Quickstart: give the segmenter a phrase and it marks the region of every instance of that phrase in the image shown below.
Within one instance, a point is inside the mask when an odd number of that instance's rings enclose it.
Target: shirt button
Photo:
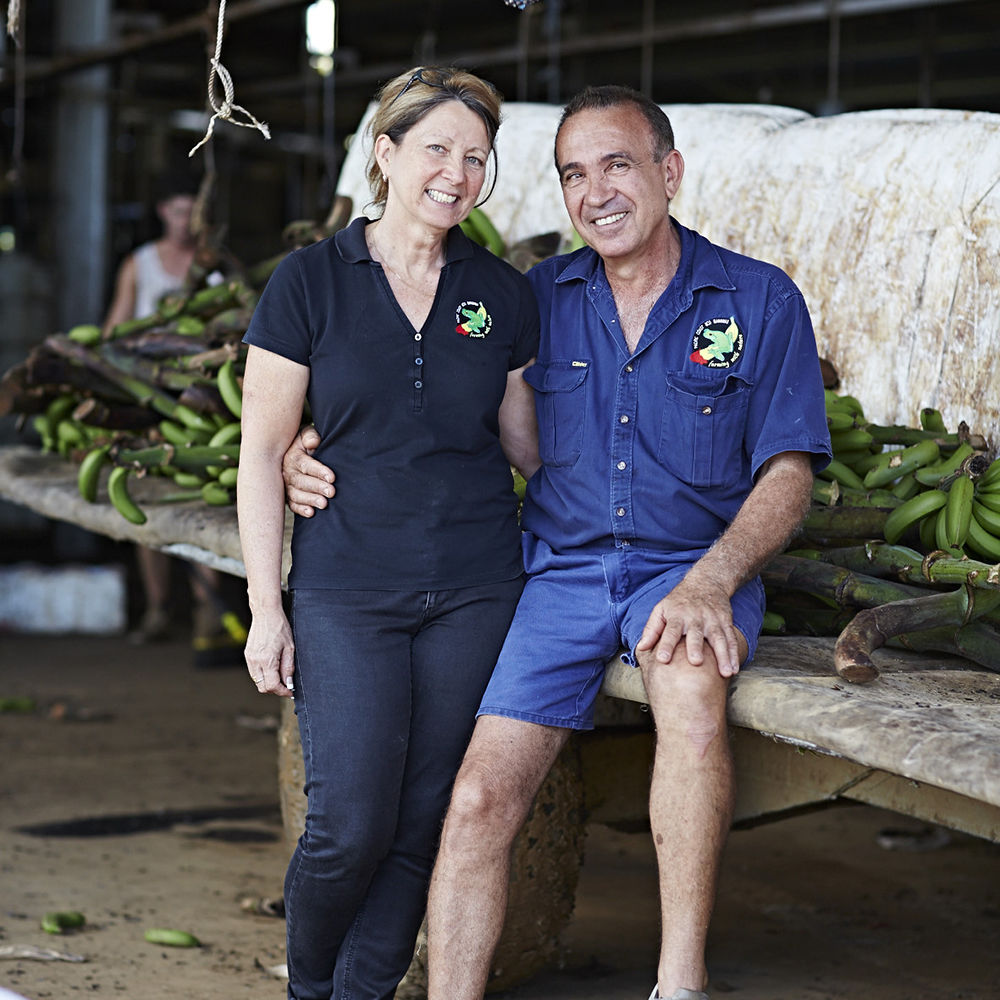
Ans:
[[[712,407],[707,405],[702,408],[701,412],[705,415],[710,415],[712,412]]]
[[[619,419],[621,424],[627,424],[629,421],[629,417],[626,415],[622,415]]]
[[[418,357],[416,358],[415,359],[415,364],[419,366],[423,364],[423,360],[422,357]]]
[[[629,364],[625,366],[625,371],[629,373],[633,372],[633,365]]]
[[[418,380],[414,382],[414,386],[417,390],[422,388],[422,381]]]
[[[619,507],[616,511],[616,515],[620,517],[625,516],[626,512],[625,508]]]
[[[422,334],[418,333],[416,333],[414,337],[415,342],[416,341],[421,341],[422,339]]]
[[[619,461],[617,464],[617,468],[620,470],[624,470],[626,467],[626,462],[624,461]]]

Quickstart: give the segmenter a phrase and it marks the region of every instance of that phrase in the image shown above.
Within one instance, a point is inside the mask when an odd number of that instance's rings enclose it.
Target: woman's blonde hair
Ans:
[[[500,124],[502,96],[490,83],[467,71],[452,67],[419,66],[404,72],[384,85],[377,95],[378,105],[367,127],[372,143],[366,174],[373,195],[372,206],[384,208],[388,192],[388,185],[375,158],[374,141],[379,135],[386,134],[394,144],[398,144],[410,129],[435,108],[448,101],[457,100],[479,116],[486,128],[489,146],[496,167],[495,137]],[[496,168],[490,192],[496,181]]]

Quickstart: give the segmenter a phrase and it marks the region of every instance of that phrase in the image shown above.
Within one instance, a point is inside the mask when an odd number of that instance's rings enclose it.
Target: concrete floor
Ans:
[[[241,909],[241,900],[278,896],[288,853],[276,807],[275,703],[255,694],[241,669],[194,670],[184,641],[137,649],[123,639],[0,635],[0,697],[31,696],[38,706],[31,713],[0,716],[0,946],[46,947],[85,957],[86,963],[0,959],[0,984],[33,1000],[104,992],[141,1000],[197,997],[202,1000],[283,998],[284,986],[265,971],[282,960],[283,922]],[[960,834],[931,836],[931,851],[886,850],[878,840],[887,827],[919,832],[919,823],[857,805],[782,821],[730,836],[709,946],[712,996],[754,1000],[830,1000],[843,997],[893,1000],[994,1000],[1000,995],[1000,846]],[[657,913],[654,864],[648,835],[591,823],[574,917],[566,932],[564,965],[498,997],[530,1000],[646,1000],[655,974]],[[197,934],[204,946],[195,950],[158,948],[142,940],[145,927],[177,927]],[[38,929],[42,912],[77,908],[88,916],[84,929],[55,939]],[[145,815],[146,828],[119,822],[31,833],[25,827],[127,814]]]

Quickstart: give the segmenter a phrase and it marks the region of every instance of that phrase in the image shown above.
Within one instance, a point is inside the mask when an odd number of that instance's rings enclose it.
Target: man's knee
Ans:
[[[512,842],[525,819],[537,792],[566,737],[563,731],[499,717],[482,717],[479,722],[454,785],[442,837],[442,849],[469,847],[479,850],[488,843],[501,847]]]
[[[696,666],[689,663],[685,655],[676,653],[671,664],[654,664],[644,671],[644,681],[657,730],[662,735],[669,733],[684,740],[702,757],[717,740],[726,738],[726,696],[728,681],[719,675],[714,658],[710,651],[706,651],[705,662]]]
[[[466,762],[456,780],[444,826],[443,847],[482,846],[487,842],[513,840],[530,806],[530,799],[524,806],[517,775],[495,764],[484,765]]]

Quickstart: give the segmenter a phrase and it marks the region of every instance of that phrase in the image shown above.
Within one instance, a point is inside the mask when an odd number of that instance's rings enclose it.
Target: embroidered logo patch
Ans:
[[[742,354],[744,343],[743,334],[733,317],[712,319],[700,325],[693,338],[693,350],[690,356],[692,362],[710,368],[728,368],[734,365]]]
[[[492,319],[482,302],[466,301],[460,304],[456,312],[456,332],[464,336],[481,339],[488,335],[492,327]]]

